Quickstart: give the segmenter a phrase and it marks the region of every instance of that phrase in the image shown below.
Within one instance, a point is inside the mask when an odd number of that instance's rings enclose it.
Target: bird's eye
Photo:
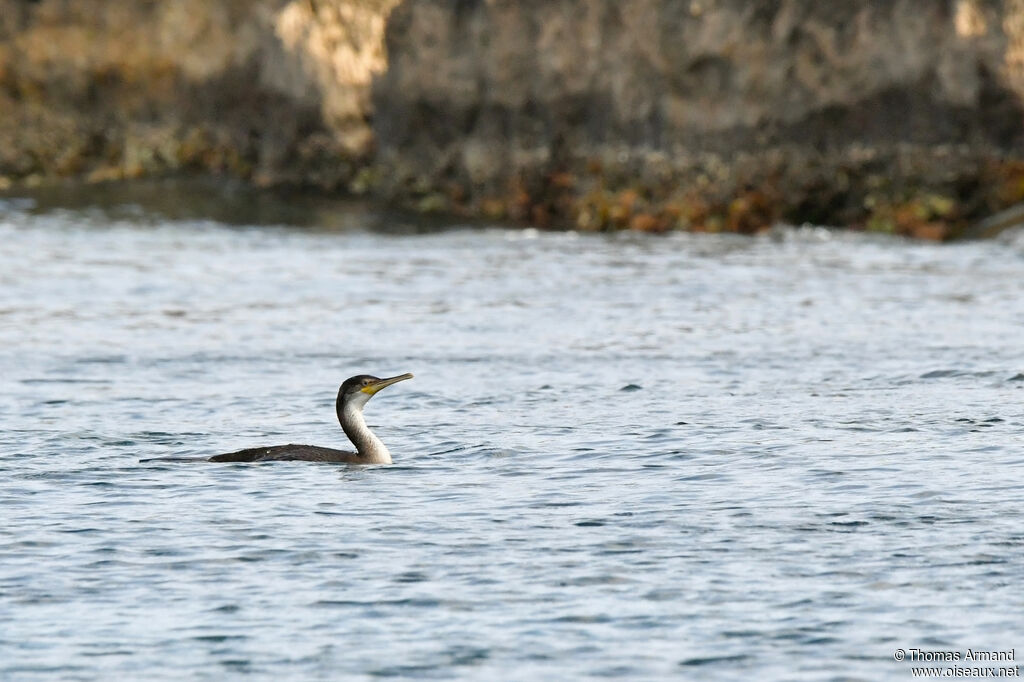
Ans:
[[[365,386],[367,386],[371,384],[372,383],[370,379],[363,379],[362,381],[362,385]]]

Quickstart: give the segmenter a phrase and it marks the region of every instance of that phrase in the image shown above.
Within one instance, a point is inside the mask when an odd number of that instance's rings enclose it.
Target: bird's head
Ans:
[[[369,375],[358,375],[345,380],[340,387],[338,397],[338,406],[353,404],[361,409],[371,397],[384,388],[401,381],[413,378],[413,374],[407,373],[397,376],[384,379]]]

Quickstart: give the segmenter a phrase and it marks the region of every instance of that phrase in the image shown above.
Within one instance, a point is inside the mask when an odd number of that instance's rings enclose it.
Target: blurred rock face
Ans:
[[[865,220],[865,201],[897,215],[903,203],[929,199],[918,211],[925,221],[962,208],[962,194],[986,172],[1001,173],[990,162],[1020,152],[1024,125],[1024,1],[864,0],[837,3],[808,0],[558,0],[454,2],[421,0],[402,4],[391,17],[388,30],[389,68],[378,84],[375,126],[385,176],[402,187],[439,186],[445,177],[459,195],[492,202],[496,211],[528,211],[533,219],[554,215],[585,226],[626,225],[640,215],[644,224],[745,230],[775,218],[836,222]]]
[[[447,210],[584,228],[756,230],[779,219],[862,225],[882,230],[941,237],[958,224],[1024,198],[1024,0],[518,0],[232,0],[131,3],[0,0],[0,183],[37,182],[68,176],[98,180],[190,170],[231,174],[263,185],[294,184],[375,192],[425,210]]]
[[[383,68],[384,17],[394,0],[312,3],[301,0],[180,0],[151,3],[113,3],[97,0],[25,2],[21,0],[0,0],[0,178],[37,182],[69,175],[101,180],[192,170],[221,172],[266,184],[294,183],[336,187],[345,184],[373,141],[368,122],[371,79]]]

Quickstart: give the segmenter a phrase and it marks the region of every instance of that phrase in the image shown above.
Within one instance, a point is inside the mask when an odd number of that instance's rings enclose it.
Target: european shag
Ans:
[[[388,449],[369,429],[363,417],[363,408],[370,398],[385,387],[413,377],[411,373],[383,379],[368,375],[358,375],[345,380],[339,388],[336,403],[336,412],[342,428],[358,452],[353,452],[309,445],[296,444],[251,448],[210,457],[208,461],[218,462],[306,461],[363,464],[391,464],[392,459]]]

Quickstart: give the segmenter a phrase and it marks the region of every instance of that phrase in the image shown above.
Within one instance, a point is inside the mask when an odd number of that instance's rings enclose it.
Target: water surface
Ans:
[[[787,229],[763,237],[588,235],[480,228],[412,234],[359,210],[338,208],[330,225],[233,224],[136,210],[43,209],[7,200],[0,214],[0,679],[354,679],[378,677],[456,679],[910,679],[910,664],[893,661],[895,649],[1024,648],[1024,409],[1024,238],[941,246],[809,229]],[[367,407],[367,418],[394,453],[395,466],[140,464],[139,458],[207,455],[250,446],[291,442],[344,446],[332,409],[338,383],[351,374],[408,372],[417,377],[380,393]]]

